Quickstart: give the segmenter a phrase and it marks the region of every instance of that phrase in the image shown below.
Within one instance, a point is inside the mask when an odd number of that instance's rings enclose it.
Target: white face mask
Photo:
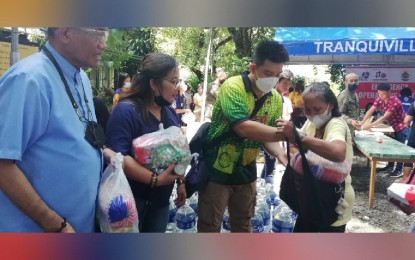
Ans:
[[[123,87],[128,89],[129,88],[131,87],[131,82],[127,82],[123,84]]]
[[[313,116],[311,117],[307,115],[306,116],[309,121],[318,129],[325,124],[331,119],[331,111],[328,111],[329,105],[327,108],[322,114]]]
[[[271,91],[275,86],[278,82],[279,78],[277,77],[271,77],[259,78],[257,75],[258,79],[256,79],[256,86],[265,94]]]

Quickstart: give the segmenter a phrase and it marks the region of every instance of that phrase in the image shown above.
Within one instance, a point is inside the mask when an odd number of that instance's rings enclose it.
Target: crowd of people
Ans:
[[[229,77],[223,69],[216,70],[215,80],[208,85],[206,94],[201,84],[197,85],[197,91],[193,94],[191,84],[181,81],[178,62],[171,56],[161,53],[150,53],[143,58],[134,76],[120,72],[116,82],[111,113],[105,113],[98,101],[93,99],[90,81],[82,68],[95,68],[106,46],[107,28],[60,28],[48,28],[48,40],[42,51],[15,64],[0,79],[0,109],[3,113],[0,129],[0,232],[96,232],[96,204],[101,174],[105,164],[110,164],[117,152],[124,156],[123,168],[133,193],[139,215],[139,232],[165,232],[168,219],[169,200],[176,182],[177,192],[176,206],[181,207],[186,201],[185,177],[174,173],[174,163],[159,172],[149,170],[134,159],[131,141],[140,136],[157,131],[161,122],[165,127],[186,125],[186,114],[194,114],[195,121],[210,121],[207,137],[208,142],[225,132],[231,132],[230,137],[208,150],[205,157],[209,180],[205,189],[199,192],[197,232],[219,232],[225,208],[229,212],[231,232],[251,232],[251,219],[254,213],[256,200],[257,158],[261,150],[267,155],[262,178],[274,174],[276,162],[285,166],[296,163],[288,160],[288,154],[297,159],[299,143],[294,134],[294,129],[299,128],[301,145],[316,157],[335,163],[352,164],[353,155],[352,138],[354,129],[361,129],[363,123],[377,110],[383,110],[383,115],[363,126],[365,130],[386,120],[393,127],[396,139],[403,143],[410,137],[408,145],[414,146],[415,138],[408,128],[415,115],[415,109],[411,94],[402,93],[403,101],[389,94],[390,84],[384,83],[377,86],[378,96],[363,118],[359,118],[357,89],[359,84],[359,76],[351,73],[344,78],[345,89],[337,98],[326,82],[317,82],[306,86],[304,80],[296,79],[294,88],[289,91],[295,75],[282,67],[290,58],[283,44],[270,40],[261,41],[256,47],[247,72]],[[353,208],[354,196],[350,171],[342,172],[343,192],[342,197],[347,205],[334,222],[324,226],[315,225],[300,209],[294,232],[344,232]],[[402,165],[398,163],[391,176],[401,177]],[[100,125],[105,129],[106,138],[102,141]],[[335,173],[323,170],[323,175]],[[405,168],[412,169],[412,165],[405,164]],[[409,104],[406,111],[402,104]]]

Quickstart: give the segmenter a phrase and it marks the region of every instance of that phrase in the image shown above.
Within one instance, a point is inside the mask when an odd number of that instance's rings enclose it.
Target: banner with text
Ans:
[[[350,73],[353,72],[359,75],[360,84],[356,91],[359,97],[359,109],[365,109],[368,103],[373,103],[375,98],[377,97],[377,92],[376,87],[381,83],[389,83],[391,86],[390,95],[399,96],[399,93],[402,89],[407,87],[411,89],[413,94],[412,95],[415,99],[415,67],[385,67],[357,66],[353,66],[349,67],[346,67],[346,73]]]

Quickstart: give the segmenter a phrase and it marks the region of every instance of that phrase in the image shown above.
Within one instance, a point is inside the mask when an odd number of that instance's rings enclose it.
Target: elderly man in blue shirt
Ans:
[[[96,67],[106,46],[105,42],[108,31],[106,28],[66,28],[48,28],[48,41],[42,51],[24,59],[12,66],[0,79],[0,110],[2,114],[0,125],[0,232],[94,232],[95,208],[102,164],[101,148],[94,141],[96,119],[90,82],[82,67]],[[92,136],[88,136],[88,132],[92,126]]]

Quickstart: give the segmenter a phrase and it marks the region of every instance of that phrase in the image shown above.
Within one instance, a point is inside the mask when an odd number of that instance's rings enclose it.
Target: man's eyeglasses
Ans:
[[[105,43],[108,37],[108,30],[104,29],[83,28],[79,28],[79,30],[84,32],[88,34],[90,36],[94,38],[94,40],[95,40],[100,43]]]
[[[173,85],[175,90],[177,90],[180,86],[182,82],[182,81],[181,79],[176,81],[175,80],[163,79],[165,80],[172,84]]]

